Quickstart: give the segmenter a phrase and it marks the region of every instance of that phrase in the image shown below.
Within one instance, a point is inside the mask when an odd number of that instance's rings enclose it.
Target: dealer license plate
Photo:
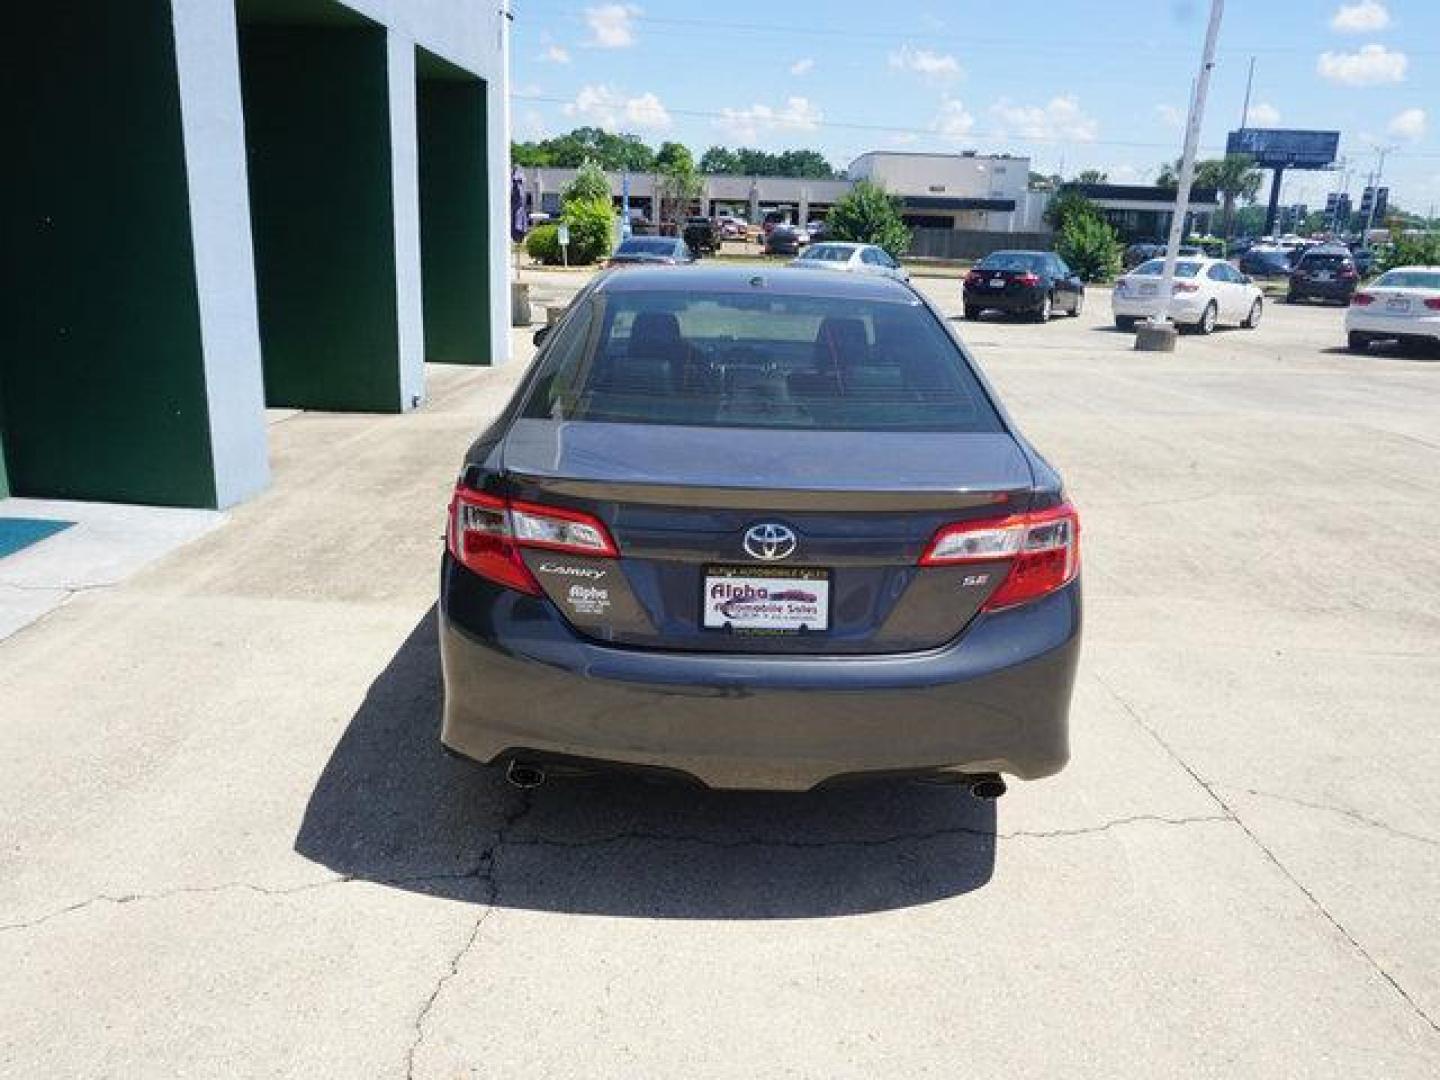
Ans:
[[[1152,283],[1145,283],[1140,286],[1140,296],[1153,296],[1158,294],[1158,286]]]
[[[1002,278],[995,278],[990,280],[989,284],[991,288],[1003,288],[1007,282]]]
[[[1410,308],[1410,300],[1407,298],[1390,298],[1387,302],[1386,306],[1388,311],[1408,312]]]
[[[830,575],[826,569],[786,567],[712,567],[706,569],[702,602],[703,628],[775,633],[828,630],[829,625]]]

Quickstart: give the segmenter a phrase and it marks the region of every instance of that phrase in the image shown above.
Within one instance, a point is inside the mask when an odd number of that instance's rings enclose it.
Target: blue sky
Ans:
[[[700,152],[711,144],[819,148],[840,168],[868,149],[1007,151],[1030,156],[1040,172],[1102,168],[1115,181],[1149,181],[1162,161],[1178,157],[1184,112],[1208,17],[1209,0],[1055,0],[1001,3],[981,0],[729,0],[723,5],[674,0],[513,0],[512,74],[513,122],[517,139],[544,137],[585,123],[638,134],[653,143],[674,138]],[[1251,123],[1262,126],[1339,129],[1353,193],[1376,163],[1376,146],[1393,147],[1384,169],[1394,202],[1422,212],[1440,203],[1440,0],[1227,0],[1201,151],[1222,152],[1225,133],[1240,121],[1249,58],[1257,58]],[[1320,202],[1337,175],[1290,173],[1283,188],[1285,201]]]

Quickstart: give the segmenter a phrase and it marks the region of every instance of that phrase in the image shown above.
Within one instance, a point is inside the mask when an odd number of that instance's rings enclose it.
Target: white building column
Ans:
[[[416,96],[415,43],[391,29],[387,34],[387,66],[390,113],[390,131],[398,344],[398,366],[402,409],[413,409],[425,400],[424,357],[424,332],[420,246],[420,220]]]

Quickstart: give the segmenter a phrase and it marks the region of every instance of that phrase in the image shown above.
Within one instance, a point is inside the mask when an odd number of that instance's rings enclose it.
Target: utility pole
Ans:
[[[1377,157],[1377,167],[1370,175],[1368,185],[1371,190],[1371,199],[1361,243],[1368,246],[1369,240],[1368,235],[1374,223],[1375,209],[1378,200],[1379,182],[1383,175],[1385,157],[1394,150],[1394,146],[1376,147]]]
[[[1249,61],[1249,66],[1241,117],[1240,130],[1248,127],[1248,112],[1253,83],[1256,59],[1253,55]]]
[[[1224,0],[1212,0],[1210,16],[1198,75],[1193,88],[1174,209],[1171,220],[1160,287],[1159,306],[1147,325],[1142,323],[1135,348],[1150,351],[1174,351],[1176,332],[1168,317],[1174,280],[1176,260],[1188,210],[1190,193],[1194,176],[1197,147],[1224,6]]]

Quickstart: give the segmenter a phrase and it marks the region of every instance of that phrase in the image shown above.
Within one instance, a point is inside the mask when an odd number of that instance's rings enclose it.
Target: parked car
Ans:
[[[722,216],[719,220],[720,235],[724,239],[742,239],[746,236],[747,230],[746,223],[740,219],[732,216]]]
[[[812,244],[796,259],[789,264],[795,268],[832,270],[878,274],[909,281],[909,273],[883,249],[875,245],[828,241]]]
[[[828,232],[826,222],[822,219],[812,219],[805,224],[805,231],[811,242],[816,242],[823,241],[826,237]]]
[[[1365,352],[1374,341],[1389,340],[1432,348],[1440,347],[1440,266],[1410,266],[1388,270],[1351,296],[1345,320],[1348,347],[1353,351]]]
[[[715,787],[805,790],[833,779],[906,776],[948,780],[989,798],[1005,790],[1001,773],[1032,779],[1056,773],[1067,763],[1067,717],[1081,633],[1079,519],[1052,467],[1018,433],[939,312],[908,284],[873,275],[795,271],[757,276],[753,269],[708,266],[596,275],[548,337],[503,414],[468,450],[451,503],[438,613],[445,702],[440,739],[456,753],[505,767],[513,783],[532,787],[558,765],[570,770],[613,764],[687,774]]]
[[[763,249],[765,254],[797,255],[803,243],[801,230],[789,225],[776,225],[764,236]]]
[[[693,263],[696,257],[684,240],[675,237],[649,236],[639,237],[633,236],[622,241],[605,265],[610,268],[639,264],[678,265]]]
[[[686,217],[682,235],[686,243],[692,251],[698,254],[713,254],[719,250],[720,236],[715,224],[710,218],[699,216]]]
[[[1308,249],[1300,257],[1291,273],[1287,301],[1291,303],[1312,299],[1336,300],[1346,304],[1358,286],[1359,272],[1348,248],[1340,245],[1318,245]]]
[[[1128,270],[1164,253],[1164,245],[1154,242],[1136,242],[1126,247],[1122,255],[1122,265],[1124,269]]]
[[[1373,249],[1366,247],[1357,247],[1350,250],[1358,273],[1362,278],[1372,272],[1376,256]]]
[[[1245,275],[1258,278],[1275,278],[1288,277],[1293,267],[1292,255],[1288,249],[1256,246],[1251,248],[1242,255],[1239,261],[1239,270]]]
[[[1251,330],[1258,327],[1263,310],[1262,290],[1227,261],[1205,258],[1177,260],[1168,317],[1177,325],[1190,328],[1201,334],[1208,334],[1221,323],[1238,325]],[[1164,259],[1154,259],[1117,279],[1112,294],[1112,306],[1116,328],[1130,331],[1140,319],[1151,317],[1158,310]]]
[[[1051,252],[1029,251],[998,251],[984,257],[963,279],[962,294],[964,317],[968,320],[978,319],[985,310],[997,310],[1008,313],[1026,314],[1042,322],[1047,322],[1055,311],[1063,311],[1077,317],[1082,310],[1085,290],[1080,279],[1059,256]]]

